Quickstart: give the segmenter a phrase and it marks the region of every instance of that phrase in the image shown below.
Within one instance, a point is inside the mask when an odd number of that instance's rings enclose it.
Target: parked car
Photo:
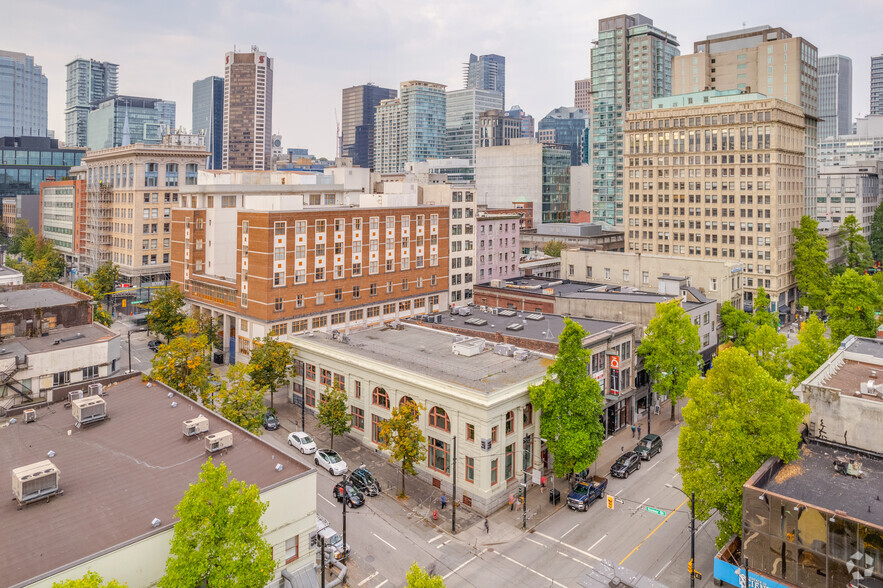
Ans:
[[[311,454],[317,452],[317,447],[313,439],[309,435],[304,432],[291,432],[288,437],[288,444],[293,447],[299,450],[304,454]]]
[[[648,460],[661,451],[663,444],[661,437],[655,434],[646,434],[639,442],[633,451],[639,455],[642,460]]]
[[[350,481],[341,481],[334,486],[333,493],[338,502],[343,502],[345,496],[349,507],[357,508],[363,505],[365,501],[364,496]]]
[[[363,464],[359,468],[355,469],[349,477],[350,482],[360,491],[369,496],[377,496],[380,492],[380,484],[376,479]]]
[[[608,479],[603,477],[595,476],[589,478],[585,481],[578,482],[570,493],[567,498],[567,504],[569,508],[575,510],[588,511],[589,506],[597,499],[602,498],[607,487]]]
[[[262,420],[262,424],[265,429],[271,431],[276,430],[281,426],[276,415],[271,412],[268,412],[263,415]]]
[[[158,351],[159,347],[163,344],[161,340],[156,339],[148,342],[147,346],[151,351],[156,352]]]
[[[342,475],[347,473],[347,465],[337,452],[329,449],[320,449],[316,451],[315,464],[325,469],[332,475]]]
[[[629,451],[620,456],[610,469],[610,474],[615,477],[626,478],[633,472],[640,469],[641,463],[641,459],[639,455],[633,451]]]

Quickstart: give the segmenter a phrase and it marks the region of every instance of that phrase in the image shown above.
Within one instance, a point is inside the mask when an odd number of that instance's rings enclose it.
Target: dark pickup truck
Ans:
[[[587,511],[590,505],[597,499],[603,497],[607,487],[608,479],[604,477],[594,476],[581,482],[577,483],[567,498],[567,504],[570,509]]]

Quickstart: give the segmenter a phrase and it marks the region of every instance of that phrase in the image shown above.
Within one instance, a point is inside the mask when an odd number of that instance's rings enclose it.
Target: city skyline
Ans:
[[[754,2],[723,6],[712,14],[696,2],[679,1],[660,6],[647,1],[631,2],[624,6],[604,1],[585,9],[574,2],[566,23],[559,21],[560,11],[544,13],[525,0],[519,10],[532,12],[532,19],[509,19],[505,13],[490,13],[485,5],[431,4],[405,10],[399,3],[389,1],[363,6],[349,2],[264,8],[232,0],[218,3],[210,14],[201,7],[160,2],[156,10],[139,16],[139,35],[132,37],[126,6],[103,1],[91,3],[90,16],[78,27],[84,8],[37,0],[6,11],[3,49],[33,55],[49,79],[49,128],[59,137],[64,137],[65,65],[78,56],[120,63],[119,92],[129,95],[157,96],[189,105],[193,80],[223,74],[223,55],[234,48],[245,50],[254,43],[276,59],[274,130],[287,138],[286,147],[304,147],[321,156],[335,156],[335,107],[339,108],[342,88],[369,82],[393,88],[410,79],[432,80],[452,88],[461,88],[464,55],[495,53],[507,58],[507,109],[517,103],[537,119],[559,105],[572,103],[574,81],[590,76],[589,51],[597,35],[597,20],[613,15],[643,13],[677,37],[683,48],[712,34],[761,25],[780,26],[818,46],[820,55],[842,54],[852,58],[854,66],[853,116],[869,113],[870,58],[883,50],[874,37],[874,23],[883,18],[883,6],[862,6],[863,18],[856,22],[848,11],[815,2],[798,13],[788,7]],[[290,22],[312,22],[300,34],[291,36]],[[177,124],[189,129],[193,124],[184,108]],[[194,33],[192,23],[199,19],[202,33]],[[366,36],[357,33],[371,29],[381,34]],[[159,18],[170,10],[177,16],[172,19]]]

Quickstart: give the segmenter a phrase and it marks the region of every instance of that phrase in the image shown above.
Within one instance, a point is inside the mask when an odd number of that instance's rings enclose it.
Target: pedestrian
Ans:
[[[541,479],[541,493],[544,492],[546,485],[546,476],[542,476]]]
[[[634,438],[635,436],[636,428],[635,424],[632,424],[631,427],[632,437]]]
[[[641,438],[641,427],[639,424],[637,427],[637,432],[638,438]]]
[[[660,404],[658,399],[657,398],[655,405],[655,414],[658,415],[660,414]]]
[[[513,511],[514,509],[515,497],[513,496],[515,495],[510,493],[509,500],[510,511]]]
[[[484,519],[484,527],[487,535],[489,532],[489,522],[487,516]]]
[[[446,507],[447,502],[446,498],[444,494],[442,494],[441,499],[441,508],[443,511]]]

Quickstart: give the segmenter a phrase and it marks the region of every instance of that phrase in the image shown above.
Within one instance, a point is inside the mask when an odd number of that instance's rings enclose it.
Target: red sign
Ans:
[[[610,357],[609,355],[610,363],[610,368],[613,369],[619,369],[619,358],[620,357],[611,355]]]

